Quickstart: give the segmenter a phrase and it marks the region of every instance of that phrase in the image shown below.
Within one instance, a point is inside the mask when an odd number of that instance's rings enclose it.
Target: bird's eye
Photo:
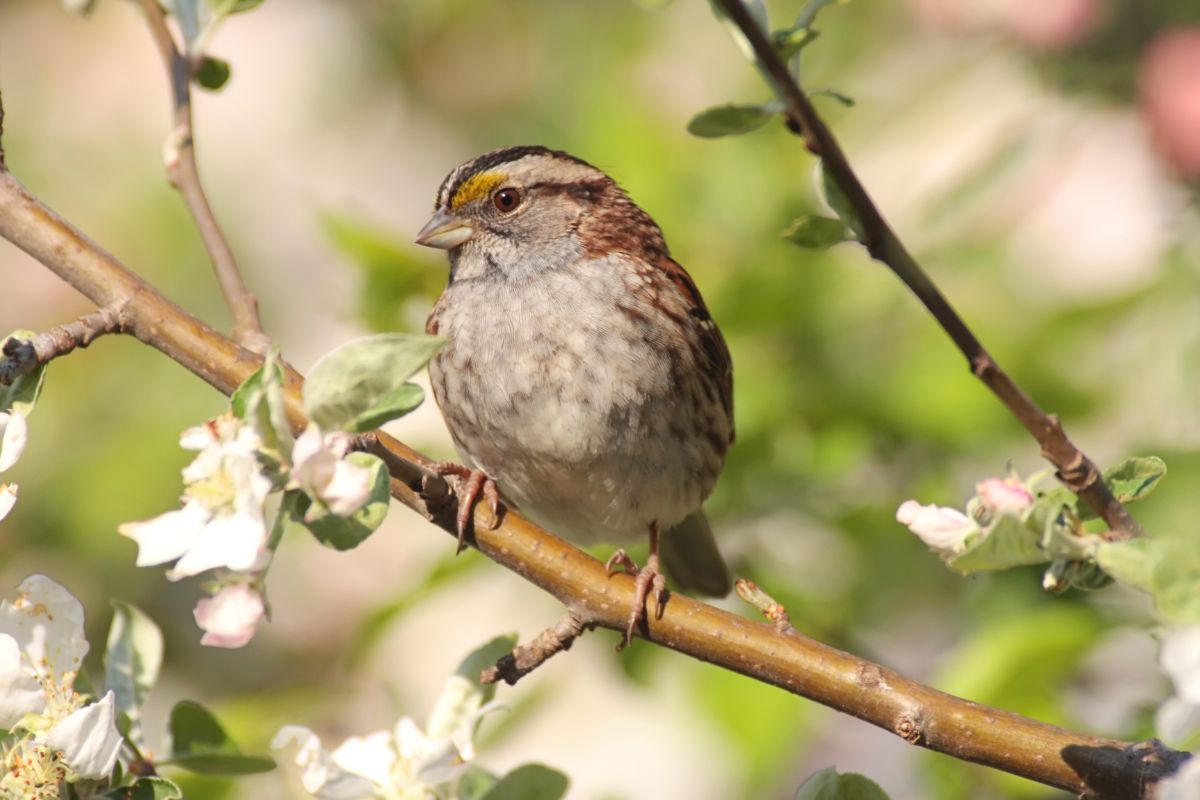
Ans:
[[[506,213],[510,212],[516,208],[520,201],[520,194],[518,190],[514,188],[502,188],[493,195],[493,203],[499,212]]]

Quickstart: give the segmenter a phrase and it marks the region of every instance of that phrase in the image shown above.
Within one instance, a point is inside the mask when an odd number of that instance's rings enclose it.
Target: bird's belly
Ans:
[[[558,309],[543,307],[539,323],[484,330],[472,319],[443,314],[440,332],[450,340],[429,366],[435,395],[456,443],[468,458],[496,481],[503,495],[531,518],[556,533],[579,542],[615,541],[644,535],[653,522],[666,529],[699,508],[715,482],[724,455],[704,433],[696,398],[680,387],[672,353],[655,343],[630,339],[624,332],[578,322],[590,319],[589,308],[576,306],[569,321]]]

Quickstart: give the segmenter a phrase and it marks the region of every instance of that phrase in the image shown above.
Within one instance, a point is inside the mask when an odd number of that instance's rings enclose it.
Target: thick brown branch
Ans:
[[[1151,798],[1155,782],[1174,771],[1188,756],[1153,743],[1134,744],[1080,734],[950,696],[877,665],[795,633],[741,617],[674,593],[661,619],[650,619],[646,638],[665,647],[770,684],[864,720],[926,748],[1003,770],[1084,796],[1108,798]],[[7,171],[0,171],[0,235],[29,253],[101,307],[124,301],[126,329],[228,395],[261,364],[261,358],[191,317],[32,196]],[[625,630],[634,593],[633,578],[619,574],[610,577],[600,562],[509,510],[493,529],[490,510],[482,505],[476,510],[474,542],[480,552],[555,596],[579,619],[617,631]],[[363,437],[359,444],[383,457],[392,475],[393,497],[454,536],[456,505],[430,460],[384,433]],[[300,375],[288,373],[286,397],[293,426],[304,426]]]
[[[143,12],[170,79],[173,110],[173,127],[164,149],[167,173],[171,183],[182,195],[212,262],[217,280],[233,318],[233,339],[257,353],[265,353],[269,343],[260,321],[257,299],[247,289],[233,253],[208,202],[200,177],[196,160],[192,118],[191,87],[192,62],[177,47],[158,0],[139,0]]]
[[[53,359],[67,354],[78,348],[85,348],[99,336],[122,331],[121,304],[113,304],[88,314],[72,322],[57,327],[28,339],[11,338],[5,341],[0,360],[0,384],[9,385],[16,379]]]
[[[1141,527],[1105,485],[1095,464],[1069,440],[1057,418],[1046,413],[1003,371],[904,246],[867,193],[833,135],[744,6],[742,0],[714,0],[745,34],[783,103],[792,124],[800,129],[807,148],[821,159],[825,171],[845,195],[862,228],[862,242],[872,256],[889,267],[923,303],[967,359],[972,370],[1040,444],[1042,455],[1057,468],[1057,477],[1103,519],[1116,535],[1125,538],[1141,535]]]

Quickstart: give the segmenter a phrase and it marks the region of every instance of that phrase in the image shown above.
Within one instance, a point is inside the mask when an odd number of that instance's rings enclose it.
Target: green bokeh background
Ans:
[[[709,104],[766,100],[767,92],[701,2],[273,1],[227,24],[213,50],[234,66],[227,91],[197,100],[199,155],[212,197],[283,352],[302,368],[355,331],[419,329],[445,278],[441,257],[409,244],[445,171],[488,148],[532,141],[568,150],[610,171],[662,226],[676,258],[691,271],[728,339],[735,363],[737,442],[709,508],[733,564],[784,602],[801,631],[974,700],[1090,732],[1129,738],[1151,736],[1156,684],[1105,723],[1096,722],[1111,685],[1089,682],[1088,655],[1119,627],[1148,623],[1146,604],[1120,589],[1046,597],[1036,569],[966,579],[953,575],[893,518],[905,498],[960,506],[984,476],[1041,469],[1036,445],[969,373],[960,355],[905,289],[854,245],[807,253],[778,235],[796,215],[818,211],[811,156],[778,122],[745,137],[702,141],[685,133],[686,119]],[[1123,279],[1109,282],[1083,258],[1054,271],[1014,256],[1013,236],[1040,207],[1017,176],[1035,172],[1051,185],[1072,165],[1066,155],[1028,160],[1047,141],[1067,150],[1080,130],[1136,119],[1136,60],[1164,25],[1200,22],[1185,2],[1151,4],[1122,48],[1087,43],[1063,52],[1031,52],[993,32],[954,33],[922,25],[904,5],[863,1],[825,11],[805,63],[807,82],[856,97],[854,109],[818,100],[866,179],[919,257],[1007,371],[1100,462],[1154,452],[1171,468],[1161,490],[1135,512],[1150,530],[1190,525],[1199,456],[1196,216],[1181,198],[1164,202],[1155,246],[1138,251]],[[370,655],[396,625],[437,600],[456,611],[446,625],[470,629],[473,579],[498,569],[474,554],[451,560],[451,544],[394,507],[395,529],[422,554],[396,566],[396,578],[308,636],[273,630],[296,609],[279,598],[304,593],[339,608],[336,586],[281,562],[270,575],[276,623],[243,652],[202,649],[190,618],[196,586],[167,584],[160,569],[135,569],[133,545],[114,533],[119,522],[153,516],[176,503],[186,454],[174,445],[180,430],[224,409],[223,398],[146,347],[113,337],[53,366],[31,424],[30,449],[11,475],[21,486],[21,503],[0,526],[0,575],[9,587],[34,570],[54,575],[86,603],[91,641],[102,642],[113,595],[145,607],[166,630],[168,658],[161,703],[192,696],[209,702],[248,749],[261,750],[282,722],[322,725],[332,740],[381,727],[400,712],[421,715],[426,690],[406,686]],[[0,8],[0,85],[8,112],[4,143],[12,170],[50,204],[192,311],[222,328],[228,322],[195,232],[162,176],[159,155],[168,117],[162,75],[133,3],[101,0],[93,18],[81,21],[47,0],[7,0]],[[702,725],[721,777],[702,797],[788,798],[805,775],[830,764],[869,773],[897,798],[1032,798],[1060,796],[1038,786],[923,752],[797,698],[642,644],[617,657],[607,641],[584,646],[502,695],[514,713],[485,731],[481,762],[514,731],[546,726],[532,759],[573,771],[559,740],[582,734],[547,726],[538,713],[568,699],[578,660],[600,660],[656,718],[636,731],[648,760],[599,790],[585,780],[571,797],[652,797],[655,744]],[[0,247],[2,326],[43,329],[87,310],[86,304],[12,247]],[[946,167],[932,162],[992,101],[986,86],[995,73],[1004,91],[1039,104],[1032,118],[1061,113],[1083,122],[1065,131],[1033,126],[996,136],[982,157]],[[189,798],[288,796],[267,778],[248,784],[191,781]],[[362,729],[355,695],[382,685],[396,696],[389,712]],[[1103,191],[1126,191],[1121,155],[1085,165]],[[442,458],[453,454],[432,414],[405,437]],[[534,599],[507,624],[528,634],[553,620],[553,608]],[[590,757],[602,765],[622,725],[598,719]],[[434,686],[468,647],[422,665]],[[1060,240],[1095,235],[1084,203]],[[1123,24],[1124,4],[1105,5],[1097,38]],[[1163,169],[1151,183],[1168,198],[1188,192]],[[287,540],[319,563],[346,557]],[[1127,668],[1152,677],[1154,648]],[[408,653],[437,652],[436,642],[411,638]],[[788,20],[798,4],[775,3],[776,18]],[[914,176],[911,198],[897,175]],[[478,643],[504,630],[471,632]],[[941,169],[937,192],[925,179]]]

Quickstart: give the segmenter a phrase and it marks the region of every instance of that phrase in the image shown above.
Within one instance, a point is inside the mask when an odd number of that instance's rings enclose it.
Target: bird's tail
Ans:
[[[731,589],[731,574],[716,545],[709,523],[701,509],[661,535],[660,556],[667,573],[684,591],[719,597],[727,595]]]

